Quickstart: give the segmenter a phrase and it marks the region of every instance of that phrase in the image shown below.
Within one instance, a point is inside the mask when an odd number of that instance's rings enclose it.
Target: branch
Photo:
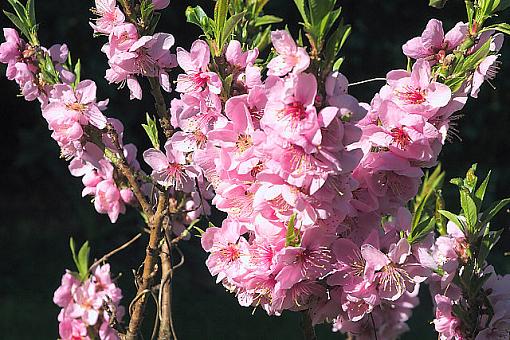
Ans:
[[[109,257],[110,257],[122,250],[128,247],[142,236],[141,232],[134,237],[130,240],[117,248],[111,251],[92,264],[89,269],[89,272],[92,272],[97,265],[104,261],[107,261]]]
[[[155,102],[155,108],[159,118],[160,124],[164,132],[166,138],[169,139],[173,135],[174,131],[170,121],[170,118],[163,95],[161,91],[161,85],[158,78],[148,78],[150,83],[151,89],[151,93],[154,98]]]
[[[301,326],[303,333],[303,339],[306,340],[317,340],[314,327],[308,310],[306,310],[302,312],[302,315]]]
[[[162,340],[177,339],[173,336],[171,327],[172,321],[172,291],[171,287],[173,276],[171,258],[171,250],[165,237],[160,254],[162,273],[161,281],[159,289],[159,306],[158,317],[160,321],[158,340]]]
[[[123,149],[120,145],[119,138],[117,133],[114,128],[112,124],[108,123],[106,128],[109,137],[111,138],[112,142],[117,150],[117,155],[107,155],[109,150],[105,147],[105,153],[112,162],[123,176],[127,179],[135,196],[141,207],[145,215],[148,217],[152,215],[152,209],[141,190],[136,178],[136,173],[131,169],[126,160],[124,156]]]
[[[150,292],[153,285],[153,282],[155,267],[157,263],[157,257],[159,250],[159,246],[162,236],[162,223],[167,210],[167,205],[168,201],[166,192],[160,192],[159,194],[156,212],[153,215],[152,210],[148,216],[150,231],[149,243],[146,250],[146,254],[143,265],[143,272],[135,299],[132,305],[132,310],[133,310],[127,333],[124,338],[127,340],[136,340],[143,320],[145,308],[147,300],[147,292]]]

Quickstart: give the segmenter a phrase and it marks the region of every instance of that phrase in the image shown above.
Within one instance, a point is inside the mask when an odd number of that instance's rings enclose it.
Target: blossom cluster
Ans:
[[[109,264],[98,265],[90,276],[82,282],[75,276],[78,274],[68,271],[63,275],[60,287],[54,292],[53,302],[62,308],[58,317],[59,323],[59,335],[62,340],[83,339],[88,340],[90,334],[98,334],[100,340],[114,340],[119,339],[117,332],[111,327],[113,321],[117,322],[121,320],[124,313],[123,307],[119,305],[122,295],[121,289],[117,287],[111,277]]]
[[[106,54],[110,68],[106,72],[106,78],[109,82],[128,86],[131,99],[142,99],[142,89],[136,76],[158,78],[161,85],[165,91],[170,92],[171,88],[168,70],[176,66],[175,61],[175,55],[170,53],[170,49],[174,44],[174,37],[167,33],[159,33],[141,36],[136,25],[127,21],[124,14],[117,5],[115,0],[96,0],[94,11],[98,16],[91,25],[95,33],[108,36],[108,42],[101,48],[102,52]],[[166,8],[169,4],[169,0],[153,1],[154,10],[160,10]]]
[[[408,329],[405,323],[418,303],[417,295],[420,283],[440,281],[447,288],[456,272],[455,262],[427,262],[423,254],[431,254],[436,248],[432,234],[418,242],[410,239],[412,216],[406,205],[417,194],[424,168],[434,166],[442,147],[449,135],[452,116],[462,108],[469,95],[476,97],[481,83],[494,75],[497,55],[503,35],[484,32],[467,54],[472,54],[490,39],[490,54],[455,93],[437,78],[438,69],[445,65],[451,53],[467,39],[467,24],[459,23],[445,35],[440,21],[431,20],[422,36],[409,41],[403,48],[405,54],[416,60],[411,70],[389,71],[385,84],[370,104],[361,104],[347,92],[348,80],[336,71],[322,85],[314,74],[307,73],[311,60],[304,48],[298,46],[287,31],[274,31],[271,36],[276,55],[267,66],[267,77],[263,77],[263,69],[256,65],[257,50],[243,52],[240,43],[234,40],[226,48],[219,63],[233,79],[226,89],[221,75],[210,70],[210,52],[206,42],[197,40],[188,52],[178,48],[177,61],[185,73],[178,76],[177,90],[182,95],[171,102],[172,124],[182,130],[171,139],[171,147],[186,152],[214,189],[213,205],[228,214],[221,227],[208,228],[202,238],[202,247],[211,254],[206,263],[212,275],[236,296],[242,306],[261,306],[270,314],[278,315],[284,310],[309,310],[314,323],[333,321],[333,329],[371,338],[374,331],[384,338],[394,338]]]
[[[6,42],[0,45],[0,62],[7,64],[7,77],[14,80],[19,84],[22,93],[27,100],[39,100],[43,117],[47,122],[52,137],[60,147],[62,159],[70,160],[69,169],[74,176],[82,176],[85,187],[82,194],[92,196],[96,210],[100,213],[108,214],[112,222],[116,221],[119,214],[125,212],[125,205],[133,203],[133,193],[129,187],[116,178],[112,164],[106,159],[100,146],[106,146],[116,153],[117,149],[106,132],[106,124],[112,124],[121,140],[123,125],[117,120],[105,118],[104,111],[109,100],[97,101],[96,95],[97,87],[93,80],[83,80],[76,84],[76,76],[65,62],[69,59],[67,45],[55,45],[48,49],[31,45],[22,40],[15,30],[6,28],[4,32]],[[51,82],[43,75],[38,58],[45,58],[47,55],[52,62],[52,66],[56,72]],[[130,143],[122,147],[126,158],[134,168],[139,168],[136,159],[136,147]],[[98,141],[94,144],[91,136],[97,136]]]

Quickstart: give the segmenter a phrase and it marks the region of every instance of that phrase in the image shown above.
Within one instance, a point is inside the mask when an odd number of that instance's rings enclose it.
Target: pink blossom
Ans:
[[[420,37],[413,38],[403,45],[403,50],[404,54],[411,58],[416,59],[426,58],[430,60],[442,62],[445,55],[452,51],[464,41],[468,33],[468,25],[459,21],[445,36],[443,29],[442,22],[436,19],[431,19],[428,23],[424,31]]]
[[[451,98],[451,91],[449,87],[443,84],[436,82],[431,79],[431,67],[429,63],[424,60],[418,60],[413,66],[412,72],[410,74],[402,70],[392,71],[387,74],[388,85],[382,88],[380,92],[381,99],[393,101],[405,111],[409,113],[418,114],[428,118],[432,117],[440,108],[446,106],[449,102]]]
[[[501,48],[503,44],[504,39],[504,35],[500,33],[496,34],[492,36],[489,34],[493,33],[489,31],[490,32],[484,32],[480,37],[478,44],[473,48],[475,49],[479,48],[485,42],[489,39],[491,39],[489,50],[490,50],[491,54],[484,59],[478,66],[473,75],[470,94],[473,98],[477,98],[480,88],[484,81],[489,80],[489,81],[495,78],[499,69],[498,60],[499,54],[497,54]]]
[[[91,27],[93,28],[95,33],[97,33],[109,35],[115,27],[120,25],[124,23],[125,17],[123,13],[117,5],[115,0],[95,0],[95,6],[94,13],[99,17],[95,21],[95,23],[90,23]]]
[[[146,163],[150,165],[153,169],[152,176],[159,184],[166,186],[174,186],[176,190],[182,190],[190,193],[194,185],[193,179],[196,177],[197,173],[193,167],[187,164],[185,156],[183,152],[173,149],[172,144],[168,141],[165,145],[166,156],[162,151],[151,148],[147,150],[143,153],[143,157]]]
[[[120,193],[120,192],[115,183],[112,179],[104,180],[97,184],[96,189],[94,201],[94,205],[96,209],[99,213],[107,213],[112,223],[114,223],[117,221],[119,214],[125,213],[125,204]]]
[[[209,47],[205,41],[201,40],[197,40],[192,44],[190,52],[188,52],[181,48],[177,48],[177,61],[179,65],[185,72],[185,74],[179,74],[177,81],[177,91],[182,93],[195,92],[204,89],[206,86],[213,94],[220,94],[222,87],[221,81],[216,73],[207,71],[210,58],[210,52]]]
[[[310,280],[314,280],[327,274],[332,269],[332,258],[331,253],[328,247],[332,240],[330,236],[322,234],[319,228],[306,229],[302,236],[301,244],[296,247],[286,247],[279,252],[278,257],[278,262],[285,264],[276,277],[282,289],[286,289],[290,288],[295,284],[305,279]]]
[[[248,245],[245,239],[240,236],[243,229],[239,223],[230,219],[225,219],[222,224],[221,228],[212,227],[207,229],[205,233],[202,237],[202,247],[210,254],[206,262],[207,267],[213,276],[218,275],[217,282],[219,282],[226,277],[230,278],[234,276],[240,275],[244,272],[243,265],[244,257],[249,253]]]
[[[300,73],[306,70],[310,63],[310,58],[304,48],[298,47],[289,32],[281,30],[271,32],[271,39],[278,56],[272,59],[267,66],[269,70],[267,74],[277,76],[284,76],[292,71],[296,74]]]
[[[20,58],[24,48],[25,42],[20,38],[18,33],[16,30],[9,28],[4,28],[3,30],[4,36],[6,41],[0,45],[0,62],[7,64],[12,64],[16,62],[18,58]]]
[[[434,298],[436,305],[435,319],[432,321],[434,322],[436,331],[440,334],[442,339],[448,340],[453,339],[463,339],[459,329],[461,321],[453,315],[452,309],[453,301],[449,298],[445,296],[437,294]]]
[[[226,59],[230,64],[235,66],[241,69],[245,68],[249,65],[253,65],[256,60],[258,56],[258,50],[256,47],[254,50],[245,52],[242,51],[241,43],[236,40],[232,40],[227,47],[225,54]]]

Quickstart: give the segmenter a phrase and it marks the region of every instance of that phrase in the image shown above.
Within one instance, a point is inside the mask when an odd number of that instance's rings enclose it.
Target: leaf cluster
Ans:
[[[89,263],[90,247],[88,241],[87,241],[82,245],[76,254],[76,245],[74,240],[71,236],[70,241],[70,247],[73,259],[74,262],[78,271],[77,275],[79,279],[83,282],[88,278],[89,274]]]

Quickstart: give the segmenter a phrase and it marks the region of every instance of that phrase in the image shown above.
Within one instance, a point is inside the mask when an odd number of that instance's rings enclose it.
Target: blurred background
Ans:
[[[60,309],[51,302],[65,268],[74,269],[68,246],[69,237],[73,236],[79,243],[89,240],[92,245],[92,256],[97,258],[133,237],[142,225],[138,216],[132,210],[112,225],[106,216],[97,214],[87,198],[81,198],[82,182],[68,173],[66,161],[59,159],[59,149],[52,140],[36,103],[28,103],[18,96],[17,85],[4,79],[4,66],[0,83],[0,133],[1,191],[0,254],[3,261],[0,274],[0,338],[5,340],[54,339],[58,337],[57,316]],[[174,283],[175,301],[174,307],[177,332],[181,339],[300,339],[299,316],[290,313],[270,318],[263,311],[240,307],[235,298],[214,282],[205,265],[206,254],[202,251],[198,238],[182,244],[186,264],[176,272]],[[446,30],[465,18],[464,1],[450,0],[444,10],[429,9],[427,0],[358,1],[342,0],[345,21],[354,27],[344,51],[346,58],[341,70],[352,82],[375,77],[383,77],[390,69],[406,67],[406,60],[401,51],[401,44],[420,34],[431,17],[442,19]],[[510,44],[502,48],[502,69],[492,88],[485,83],[478,100],[471,100],[463,111],[464,117],[459,124],[461,139],[447,144],[440,158],[449,178],[462,176],[472,163],[478,162],[480,177],[492,168],[493,174],[488,196],[488,201],[510,196],[510,95]],[[107,59],[100,51],[104,39],[94,39],[88,23],[92,0],[41,0],[36,2],[40,40],[46,46],[64,42],[68,44],[74,58],[82,57],[82,79],[91,78],[98,83],[100,99],[110,98],[108,115],[121,119],[126,127],[125,142],[134,142],[142,151],[149,147],[140,124],[144,119],[146,110],[153,108],[150,95],[146,94],[143,102],[129,101],[127,89],[118,91],[103,79]],[[184,11],[186,6],[199,4],[210,10],[212,1],[175,0],[163,14],[158,31],[169,32],[175,36],[178,45],[187,49],[200,32],[196,27],[185,22]],[[111,259],[113,271],[121,274],[118,282],[124,292],[126,305],[134,293],[131,269],[141,264],[145,239]],[[430,297],[424,288],[421,293],[422,301],[409,323],[411,330],[403,339],[437,339],[430,322],[433,318]],[[290,29],[295,31],[300,20],[291,0],[271,0],[265,12],[287,18]],[[510,263],[502,254],[509,249],[510,233],[506,231],[491,260],[499,273],[509,273]],[[363,101],[369,101],[382,84],[376,83],[354,87],[352,93]],[[448,209],[456,211],[457,197],[452,185],[445,185],[445,193]],[[329,326],[319,326],[318,339],[341,339],[341,335],[330,332]],[[503,212],[493,225],[506,228],[510,221],[509,212]],[[2,15],[0,27],[12,27]],[[152,313],[150,309],[145,325],[151,327]],[[1,9],[7,9],[6,1],[1,1]],[[509,10],[504,13],[509,22]]]

